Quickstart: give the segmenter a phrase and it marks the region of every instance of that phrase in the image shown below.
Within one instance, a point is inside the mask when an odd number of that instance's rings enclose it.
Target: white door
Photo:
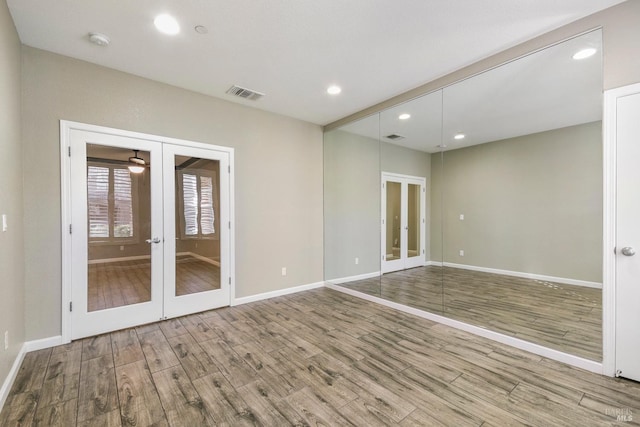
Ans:
[[[164,270],[165,285],[164,289],[165,317],[174,317],[190,312],[197,312],[229,305],[230,295],[229,250],[229,157],[228,153],[199,148],[165,144],[163,148],[164,168],[164,229],[165,247]]]
[[[382,173],[382,196],[381,200],[382,216],[381,246],[383,250],[382,271],[384,273],[406,269],[425,265],[425,208],[426,178],[386,173]]]
[[[617,194],[616,207],[617,211],[616,226],[616,328],[615,361],[617,374],[640,382],[640,252],[640,237],[640,92],[616,99],[617,121],[616,125],[617,139]]]
[[[148,139],[71,128],[68,132],[69,160],[69,208],[70,274],[70,338],[75,339],[228,305],[230,301],[230,155],[228,151],[207,148],[195,143],[187,146]],[[142,167],[130,169],[134,161],[143,163]]]
[[[158,142],[71,129],[69,136],[69,146],[73,155],[70,162],[71,188],[71,219],[70,226],[72,267],[71,272],[71,338],[74,339],[159,320],[162,316],[163,263],[162,222],[162,145]],[[128,168],[128,157],[142,158],[148,166],[140,173],[134,174]]]

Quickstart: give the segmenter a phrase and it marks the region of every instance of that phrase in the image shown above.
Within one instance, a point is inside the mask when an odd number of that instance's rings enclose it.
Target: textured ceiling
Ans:
[[[172,0],[7,0],[20,37],[24,44],[87,61],[216,97],[319,124],[327,124],[543,33],[618,3],[623,0],[407,0],[401,2],[389,0]],[[175,15],[183,31],[174,37],[158,34],[153,25],[153,17],[164,11]],[[266,93],[265,98],[254,102],[231,97],[224,92],[234,84]],[[92,31],[110,36],[111,44],[103,48],[89,43],[87,34]],[[341,95],[333,98],[324,92],[329,84],[339,84],[344,89]],[[195,25],[205,25],[209,31],[204,35],[194,32]]]

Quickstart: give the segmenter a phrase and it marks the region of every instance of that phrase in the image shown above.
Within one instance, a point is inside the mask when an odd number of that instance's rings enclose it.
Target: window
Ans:
[[[90,241],[116,241],[131,240],[136,237],[134,225],[134,188],[132,184],[131,174],[127,168],[114,167],[109,165],[89,165],[87,172],[88,225]]]
[[[211,238],[215,237],[216,231],[215,225],[216,197],[217,192],[215,178],[214,176],[190,171],[181,173],[182,203],[183,212],[182,231],[183,237],[191,237],[196,238],[207,237]]]

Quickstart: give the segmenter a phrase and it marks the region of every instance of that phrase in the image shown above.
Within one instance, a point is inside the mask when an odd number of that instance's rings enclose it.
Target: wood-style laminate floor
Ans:
[[[150,301],[151,295],[151,263],[147,260],[130,260],[117,262],[89,264],[88,269],[88,311],[93,311]],[[176,295],[178,296],[212,290],[220,288],[220,267],[188,255],[177,257],[176,268]]]
[[[207,426],[211,425],[316,426],[578,426],[640,425],[640,383],[593,374],[485,339],[325,288],[175,319],[77,341],[64,346],[29,353],[25,357],[0,418],[0,426]],[[618,416],[632,416],[632,422],[615,421]]]
[[[342,286],[478,326],[592,360],[600,361],[602,357],[602,291],[598,289],[447,267],[427,266],[386,274],[379,278],[346,283]]]

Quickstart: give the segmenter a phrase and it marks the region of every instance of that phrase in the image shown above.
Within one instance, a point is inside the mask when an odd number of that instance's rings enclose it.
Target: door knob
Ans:
[[[635,252],[634,248],[630,247],[624,247],[623,249],[622,247],[621,253],[626,256],[634,256],[636,252]]]
[[[150,243],[160,243],[160,238],[156,237],[152,239],[146,239],[146,243],[152,244]]]

